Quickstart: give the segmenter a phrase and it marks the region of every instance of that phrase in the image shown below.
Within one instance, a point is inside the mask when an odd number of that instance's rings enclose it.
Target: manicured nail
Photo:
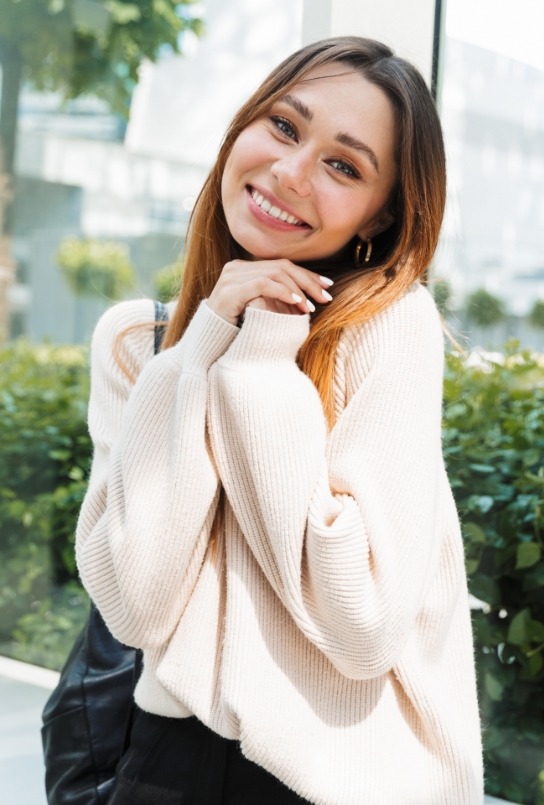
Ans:
[[[330,293],[329,294],[326,290],[322,290],[322,295],[326,301],[332,301],[333,298]]]
[[[319,277],[319,278],[322,282],[330,287],[331,286],[335,283],[334,282],[332,279],[322,276]]]
[[[311,301],[307,299],[306,301],[309,311],[313,313],[316,309],[315,306]]]
[[[298,294],[294,293],[292,293],[292,297],[295,302],[298,303],[302,302],[304,300]]]

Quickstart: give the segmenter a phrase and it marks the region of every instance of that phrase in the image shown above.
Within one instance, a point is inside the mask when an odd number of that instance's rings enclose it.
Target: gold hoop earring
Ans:
[[[368,263],[370,260],[372,252],[372,242],[370,238],[366,238],[364,242],[361,238],[357,244],[355,252],[355,265],[357,269]],[[364,258],[361,264],[361,254],[363,243],[366,243],[366,250]]]

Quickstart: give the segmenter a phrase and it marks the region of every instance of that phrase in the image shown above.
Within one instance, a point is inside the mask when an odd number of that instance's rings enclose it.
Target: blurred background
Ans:
[[[330,34],[353,33],[378,37],[420,66],[434,93],[444,127],[448,164],[448,204],[441,242],[428,281],[454,342],[448,342],[444,416],[444,444],[450,478],[462,517],[473,605],[477,668],[485,728],[487,792],[516,803],[544,805],[544,458],[544,5],[538,0],[416,0],[404,7],[393,0],[187,0],[0,0],[0,655],[31,666],[59,670],[86,615],[88,602],[78,583],[73,557],[73,529],[86,484],[90,453],[86,424],[89,337],[100,313],[117,300],[140,296],[171,299],[182,281],[181,251],[191,209],[232,114],[275,64],[304,43]]]

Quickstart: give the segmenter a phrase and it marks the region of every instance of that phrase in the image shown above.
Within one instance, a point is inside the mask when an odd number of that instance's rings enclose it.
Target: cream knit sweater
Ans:
[[[329,434],[316,388],[296,366],[295,357],[308,332],[309,318],[248,309],[241,330],[216,316],[204,301],[179,344],[153,358],[153,305],[148,299],[116,305],[101,318],[93,337],[89,425],[95,448],[91,476],[77,530],[77,558],[82,580],[116,638],[145,650],[145,665],[135,698],[145,711],[176,717],[194,715],[222,736],[240,740],[243,752],[312,803],[327,805],[481,805],[483,798],[480,736],[467,591],[458,519],[441,454],[442,334],[438,314],[427,291],[416,283],[402,298],[369,323],[346,332],[338,348],[335,387],[337,422]],[[118,332],[144,321],[151,327],[132,329],[124,340],[125,357],[139,377],[132,386],[115,362],[112,349]],[[224,525],[212,543],[208,538],[222,484],[228,500]]]

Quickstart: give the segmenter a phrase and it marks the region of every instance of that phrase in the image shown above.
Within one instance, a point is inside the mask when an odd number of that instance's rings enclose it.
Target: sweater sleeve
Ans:
[[[76,533],[76,559],[83,583],[115,636],[126,644],[144,648],[162,644],[176,626],[199,570],[205,552],[216,503],[219,481],[206,438],[207,370],[233,339],[239,330],[217,316],[202,302],[179,344],[153,357],[152,308],[149,302],[130,302],[115,306],[104,315],[96,327],[91,346],[91,394],[89,406],[89,430],[95,447],[89,484],[81,510]],[[124,374],[112,354],[119,333],[126,331],[123,356],[131,367],[142,368],[134,386]],[[149,327],[133,326],[142,324],[142,304],[149,308],[146,314]]]
[[[247,541],[265,575],[302,632],[347,678],[366,679],[384,674],[396,664],[415,623],[439,537],[437,520],[439,485],[443,480],[441,421],[443,341],[438,314],[426,290],[416,285],[404,297],[362,328],[350,360],[357,387],[332,431],[328,435],[321,403],[313,383],[296,367],[295,356],[307,333],[308,319],[249,309],[240,335],[210,371],[210,411],[212,444],[219,471],[229,499]]]

